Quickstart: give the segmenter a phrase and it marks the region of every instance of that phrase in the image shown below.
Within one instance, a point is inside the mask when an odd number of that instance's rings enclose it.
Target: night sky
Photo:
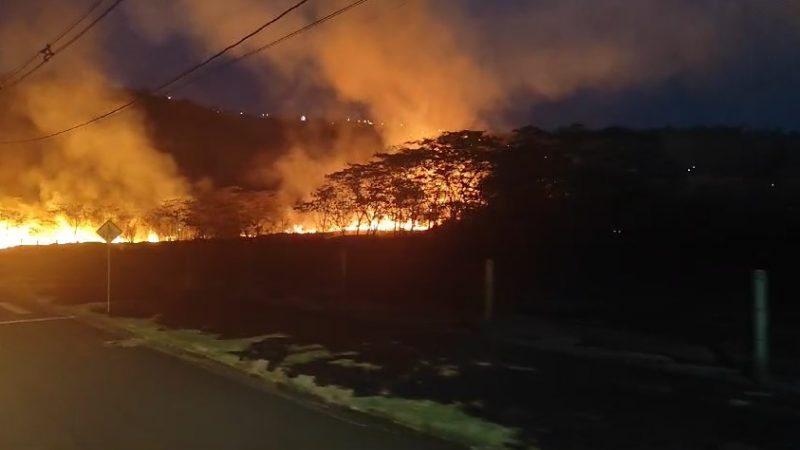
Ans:
[[[417,17],[408,10],[425,8],[427,24],[450,29],[478,65],[492,65],[496,59],[517,60],[518,71],[546,71],[566,61],[572,73],[581,73],[584,55],[576,52],[599,42],[624,49],[622,54],[633,61],[602,75],[600,81],[579,79],[555,94],[538,92],[539,81],[507,81],[497,99],[478,104],[483,122],[509,127],[529,123],[551,128],[579,122],[592,127],[619,125],[632,127],[722,125],[800,130],[800,116],[795,112],[800,99],[800,1],[699,0],[695,1],[532,1],[510,0],[488,2],[459,0],[433,1],[374,0],[360,10],[336,20],[343,22],[336,33],[347,32],[348,22],[375,22],[375,40],[391,39],[392,34],[401,32]],[[323,80],[307,81],[305,74],[317,70],[313,62],[296,64],[290,74],[275,67],[275,59],[260,55],[256,64],[236,65],[181,91],[176,95],[232,111],[336,117],[351,112],[369,114],[368,100],[337,95],[337,88]],[[197,31],[180,25],[153,40],[143,33],[141,23],[151,21],[152,10],[133,14],[134,0],[115,12],[90,39],[100,43],[103,67],[112,83],[144,90],[207,55],[221,40],[211,40],[200,45]],[[309,10],[299,14],[295,22],[280,29],[287,31],[347,2],[316,0]],[[0,7],[0,25],[22,16],[38,17],[22,1]],[[286,52],[322,42],[329,29],[323,27],[288,44]],[[533,69],[518,62],[556,42],[552,64],[538,61]],[[702,54],[683,56],[692,49],[694,35],[703,35]],[[180,8],[172,4],[158,20],[170,22],[170,15],[182,15]],[[69,0],[63,8],[84,9],[87,1]],[[250,1],[231,2],[231,8],[245,10]],[[514,23],[504,35],[505,22],[513,18]],[[264,42],[279,34],[278,30],[258,42]],[[420,70],[419,77],[427,77],[430,70]],[[516,51],[506,52],[512,41]],[[253,12],[253,18],[269,17]],[[639,70],[646,75],[630,77]],[[617,83],[607,81],[616,78],[625,80]],[[0,49],[9,50],[8,41]],[[290,4],[282,1],[276,8]],[[242,29],[250,26],[243,20]]]

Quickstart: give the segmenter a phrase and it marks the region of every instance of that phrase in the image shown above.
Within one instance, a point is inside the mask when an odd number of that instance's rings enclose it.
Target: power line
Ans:
[[[49,55],[44,57],[48,59],[44,59],[17,79],[12,81],[8,84],[0,87],[0,92],[13,87],[17,85],[26,79],[30,76],[37,71],[48,62]]]
[[[248,52],[233,60],[203,73],[179,86],[176,89],[192,83],[201,78],[217,70],[225,67],[279,44],[345,12],[368,1],[369,0],[358,0],[346,6],[297,30],[252,51]],[[59,136],[93,124],[125,110],[139,103],[140,99],[136,98],[94,118],[65,129],[45,135],[33,138],[5,141],[0,141],[0,145],[19,144],[40,141]],[[212,61],[236,46],[233,45],[206,60],[156,88],[153,92],[159,92],[174,84]],[[279,16],[279,18],[308,1],[304,0]],[[248,38],[255,35],[251,33]],[[243,43],[245,39],[236,44]],[[274,23],[276,19],[270,22]]]
[[[86,13],[82,15],[79,19],[69,26],[53,39],[51,40],[50,44],[53,45],[55,44],[75,29],[79,24],[85,20],[102,4],[104,0],[99,0],[92,4]]]
[[[50,40],[48,45],[51,46],[56,43],[69,33],[82,22],[91,15],[94,10],[102,4],[104,0],[96,0],[86,12],[52,39]],[[4,84],[15,77],[37,59],[41,55],[43,50],[40,50],[31,55],[28,59],[0,79],[0,90]]]
[[[82,22],[88,18],[94,10],[98,8],[102,4],[104,0],[98,0],[92,4],[89,9],[61,32],[52,39],[50,40],[48,45],[52,45],[56,43],[69,33]],[[34,53],[25,61],[0,79],[0,89],[8,81],[14,78],[36,60],[42,54],[42,50],[41,50]]]
[[[42,49],[14,71],[11,76],[4,78],[3,84],[11,80],[8,84],[0,85],[0,91],[16,86],[37,71],[47,63],[54,57],[72,45],[94,27],[120,4],[125,0],[117,0],[106,9],[91,22],[74,36],[54,50],[53,48],[58,42],[75,29],[78,25],[89,17],[95,9],[103,3],[103,0],[99,0],[90,7],[88,11],[75,22],[68,27]],[[41,54],[42,59],[40,62],[17,78],[12,79],[35,61]]]
[[[193,83],[198,80],[220,70],[224,69],[245,59],[276,46],[285,41],[293,38],[317,26],[365,3],[370,0],[358,0],[306,25],[290,33],[268,43],[262,46],[247,52],[237,57],[217,66],[211,68],[193,78],[188,79],[186,82],[176,87],[175,90],[178,90]]]
[[[19,65],[14,69],[5,75],[0,78],[0,89],[2,89],[5,83],[18,75],[22,71],[35,61],[39,57],[40,53],[37,52],[28,59]]]
[[[116,1],[105,10],[88,25],[69,40],[53,52],[58,53],[64,50],[73,44],[90,30],[123,2],[125,0],[114,0]]]
[[[301,0],[277,16],[246,35],[233,44],[227,46],[218,52],[201,62],[186,70],[155,88],[151,92],[157,93],[165,89],[215,60],[234,48],[240,45],[304,4],[309,0]],[[48,139],[74,131],[100,121],[118,113],[134,105],[139,102],[139,98],[134,99],[111,110],[101,115],[86,121],[64,129],[44,135],[32,138],[14,140],[0,141],[0,145],[18,144],[35,142]],[[117,0],[118,3],[123,0]]]
[[[294,10],[308,2],[308,0],[301,0],[274,18],[240,39],[236,42],[224,48],[212,56],[190,68],[182,72],[153,90],[156,93],[166,88],[205,66],[223,55],[232,49],[240,45],[262,31],[267,27],[275,23]]]

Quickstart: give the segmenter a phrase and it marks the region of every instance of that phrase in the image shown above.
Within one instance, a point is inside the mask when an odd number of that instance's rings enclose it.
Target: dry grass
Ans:
[[[203,357],[234,368],[273,384],[286,386],[299,392],[312,395],[329,403],[382,417],[416,430],[432,434],[479,449],[494,450],[506,449],[518,444],[517,431],[512,429],[465,414],[460,404],[443,404],[428,400],[405,399],[388,396],[356,396],[351,389],[332,385],[324,386],[317,384],[313,376],[304,375],[288,376],[281,366],[273,370],[268,370],[269,362],[262,359],[254,360],[242,359],[238,354],[254,343],[282,335],[267,335],[241,339],[221,339],[217,336],[196,330],[175,330],[162,327],[150,320],[126,318],[112,318],[93,312],[92,305],[69,307],[69,312],[105,327],[114,327],[131,333],[133,337],[117,342],[120,347],[144,344],[164,351]],[[340,357],[354,354],[354,352],[332,353],[320,345],[307,346],[296,346],[289,349],[292,353],[284,360],[282,367],[302,364],[323,359],[331,359],[331,364],[362,370],[373,371],[381,370],[379,366]],[[454,376],[448,369],[445,376]]]

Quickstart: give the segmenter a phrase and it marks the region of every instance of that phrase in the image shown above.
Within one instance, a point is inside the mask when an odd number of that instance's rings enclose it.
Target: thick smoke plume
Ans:
[[[156,145],[148,138],[144,121],[137,111],[131,110],[101,124],[45,141],[0,147],[0,207],[27,209],[29,214],[39,217],[44,210],[52,211],[77,205],[132,214],[141,212],[160,204],[163,200],[187,194],[186,182],[178,176],[177,168],[169,156],[159,152]],[[92,38],[87,38],[48,64],[46,68],[17,86],[0,92],[3,109],[0,113],[0,140],[11,140],[44,134],[70,126],[93,117],[129,100],[128,94],[107,77],[105,67],[106,61],[103,47],[104,33],[100,31]],[[65,17],[72,18],[87,6],[82,3],[52,1],[45,7],[13,3],[0,21],[0,40],[3,44],[0,61],[17,63],[37,50],[43,36],[51,37],[66,26]]]
[[[557,101],[585,91],[613,92],[659,83],[669,79],[700,80],[714,75],[744,47],[752,27],[796,18],[798,1],[761,2],[754,0],[506,0],[502,1],[436,0],[376,0],[237,66],[261,81],[261,92],[252,93],[271,99],[273,108],[296,111],[300,100],[313,117],[343,121],[346,115],[370,119],[388,145],[435,134],[440,130],[517,126],[513,114],[543,101]],[[138,201],[172,195],[185,189],[170,163],[144,135],[136,113],[57,143],[47,158],[37,163],[30,182],[39,185],[44,198],[71,185],[70,194],[92,199],[113,180],[112,189]],[[202,56],[229,44],[288,6],[289,1],[231,0],[176,0],[168,2],[129,1],[121,13],[126,32],[135,34],[145,45],[164,46],[177,41]],[[114,32],[97,32],[79,59],[25,93],[21,115],[43,130],[95,111],[112,100],[105,68],[112,57],[104,52],[104,39],[114,39]],[[340,168],[344,163],[364,160],[380,148],[345,138],[326,156],[298,145],[276,162],[258,170],[266,184],[279,178],[288,203],[310,192],[324,173]],[[348,3],[344,0],[313,1],[237,51],[244,52],[289,32]],[[40,8],[12,7],[8,17],[28,17],[20,20],[4,19],[0,30],[2,58],[17,47],[9,42],[29,42],[30,34],[44,28],[27,26],[32,17],[49,24],[34,12]],[[85,1],[52,1],[47,20],[63,15],[55,11],[73,11]],[[61,165],[80,167],[77,184],[52,169]],[[75,104],[75,91],[81,89],[87,103]],[[82,76],[62,79],[73,68]]]
[[[509,126],[508,113],[543,100],[555,101],[585,90],[615,91],[654,83],[676,77],[689,79],[706,77],[735,52],[730,52],[731,45],[738,46],[748,32],[746,22],[754,15],[770,19],[798,12],[789,2],[722,1],[662,0],[614,0],[468,1],[380,0],[247,62],[247,69],[261,77],[266,91],[279,92],[287,86],[328,89],[339,103],[363,106],[389,145],[446,130]],[[178,14],[156,24],[152,19],[158,6],[147,1],[137,13],[143,32],[160,41],[179,34],[207,51],[222,45],[285,5],[281,2],[181,0],[172,4]],[[329,158],[312,158],[300,147],[273,168],[295,192],[298,179],[307,179],[309,173],[323,173],[346,161],[363,160],[376,149],[344,144]],[[305,22],[346,4],[342,1],[319,1],[307,8]],[[254,45],[262,43],[304,22],[297,14]]]

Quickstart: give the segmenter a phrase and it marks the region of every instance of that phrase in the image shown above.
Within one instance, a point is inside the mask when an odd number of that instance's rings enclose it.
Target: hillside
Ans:
[[[100,105],[87,102],[76,114],[69,113],[55,102],[36,103],[16,91],[5,95],[0,112],[0,141],[24,140],[70,127],[126,102],[133,95],[139,102],[133,107],[144,119],[147,134],[154,148],[172,157],[176,163],[179,173],[194,182],[209,178],[218,186],[238,185],[247,188],[274,188],[280,180],[262,176],[277,159],[293,150],[301,150],[311,158],[323,160],[344,149],[358,149],[358,154],[368,155],[382,150],[382,141],[377,130],[366,123],[329,121],[318,117],[302,121],[298,118],[253,116],[204,106],[185,100],[180,100],[138,92],[111,91]],[[82,132],[88,128],[45,140],[0,146],[0,155],[8,166],[15,162],[21,167],[12,173],[41,166],[51,152],[74,152],[65,148],[73,144],[80,148],[93,147],[108,148],[116,143],[119,130],[108,125],[125,125],[130,117],[124,112],[91,126],[91,131],[97,133],[104,143],[100,145]],[[98,155],[92,162],[100,164]],[[42,124],[35,124],[41,115]]]
[[[246,115],[206,107],[184,100],[172,100],[162,97],[139,94],[142,98],[142,109],[148,119],[149,132],[158,149],[174,157],[182,174],[195,181],[205,177],[211,178],[218,185],[239,185],[245,187],[261,187],[252,175],[254,165],[267,166],[296,146],[316,155],[328,155],[335,151],[335,146],[356,143],[374,146],[376,152],[382,149],[381,139],[375,129],[366,125],[345,122],[338,124],[320,120],[301,121],[295,118],[265,117]]]

